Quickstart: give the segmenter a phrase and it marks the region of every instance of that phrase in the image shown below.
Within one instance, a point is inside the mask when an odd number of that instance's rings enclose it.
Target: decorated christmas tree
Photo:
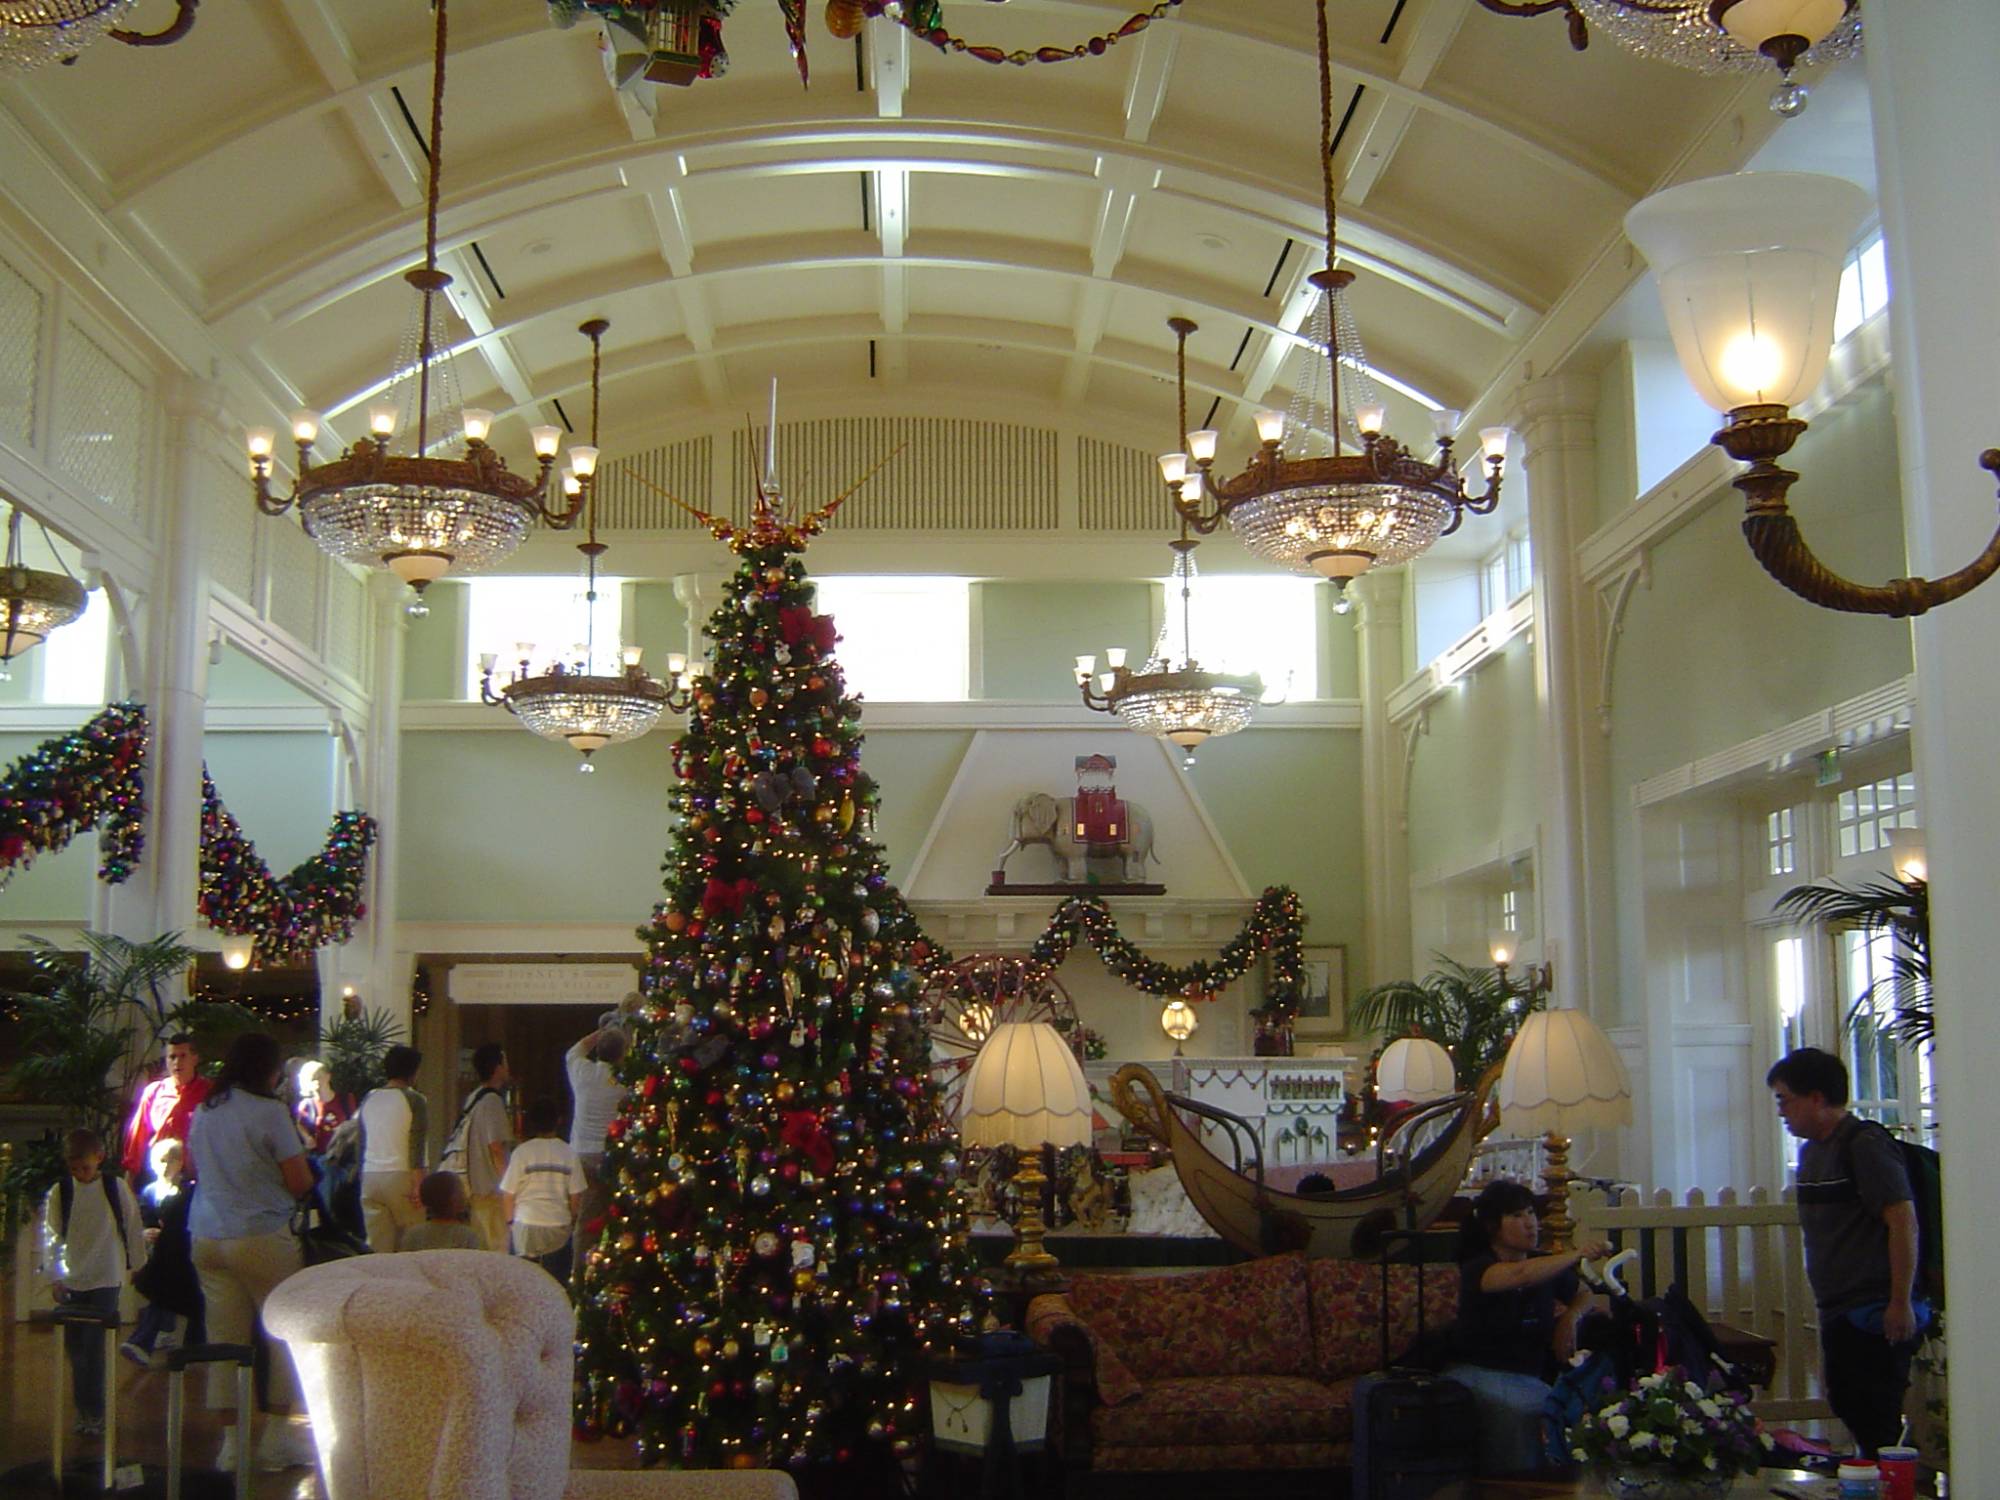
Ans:
[[[665,866],[665,898],[641,933],[651,951],[634,1045],[620,1071],[632,1094],[608,1141],[609,1217],[580,1265],[579,1428],[635,1438],[646,1461],[693,1467],[772,1465],[818,1475],[884,1468],[909,1451],[918,1434],[923,1356],[972,1323],[973,1287],[964,1221],[955,1197],[956,1141],[941,1125],[909,950],[913,932],[871,832],[876,788],[860,769],[860,705],[845,691],[832,619],[817,613],[799,554],[833,507],[787,524],[775,499],[760,497],[754,523],[746,530],[703,516],[741,561],[709,626],[713,666],[694,680],[690,727],[674,749],[678,822]]]

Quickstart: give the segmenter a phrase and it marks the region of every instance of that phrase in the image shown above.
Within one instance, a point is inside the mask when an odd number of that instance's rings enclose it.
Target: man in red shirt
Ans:
[[[193,1109],[210,1093],[210,1080],[199,1075],[199,1054],[192,1036],[181,1032],[166,1039],[166,1076],[145,1085],[126,1130],[122,1159],[128,1181],[137,1189],[149,1168],[149,1151],[156,1139],[169,1138],[186,1142]],[[193,1178],[195,1165],[190,1152],[186,1165],[187,1175]]]

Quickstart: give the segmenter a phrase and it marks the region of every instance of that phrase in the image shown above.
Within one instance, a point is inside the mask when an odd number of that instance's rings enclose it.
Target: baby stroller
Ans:
[[[1670,1284],[1662,1294],[1642,1301],[1632,1296],[1621,1281],[1622,1272],[1640,1256],[1632,1249],[1613,1257],[1598,1274],[1582,1267],[1586,1282],[1611,1299],[1608,1312],[1592,1312],[1578,1327],[1578,1356],[1556,1381],[1543,1409],[1543,1445],[1545,1458],[1553,1465],[1566,1466],[1572,1462],[1564,1434],[1577,1419],[1616,1392],[1627,1391],[1639,1377],[1674,1368],[1712,1393],[1731,1393],[1748,1400],[1752,1385],[1742,1370],[1724,1357],[1713,1330],[1677,1284]]]

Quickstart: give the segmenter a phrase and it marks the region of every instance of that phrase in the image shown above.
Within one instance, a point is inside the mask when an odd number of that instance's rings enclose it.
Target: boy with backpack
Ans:
[[[1808,1276],[1819,1309],[1824,1379],[1829,1405],[1851,1433],[1862,1457],[1873,1459],[1879,1448],[1899,1441],[1912,1356],[1931,1311],[1917,1285],[1921,1254],[1919,1216],[1903,1148],[1884,1128],[1849,1113],[1849,1074],[1841,1059],[1815,1048],[1801,1048],[1780,1059],[1766,1075],[1788,1132],[1804,1141],[1795,1179]]]
[[[476,1047],[471,1060],[479,1082],[468,1096],[449,1135],[439,1169],[461,1177],[470,1205],[470,1218],[484,1250],[507,1250],[507,1223],[501,1207],[500,1180],[506,1169],[512,1133],[504,1092],[512,1080],[505,1049],[495,1041]]]
[[[139,1205],[124,1182],[101,1172],[106,1148],[97,1132],[77,1128],[65,1138],[66,1174],[43,1202],[42,1269],[58,1304],[116,1313],[123,1284],[133,1268],[145,1261]],[[104,1334],[98,1327],[66,1326],[63,1331],[76,1408],[75,1431],[89,1436],[102,1432],[104,1420]]]

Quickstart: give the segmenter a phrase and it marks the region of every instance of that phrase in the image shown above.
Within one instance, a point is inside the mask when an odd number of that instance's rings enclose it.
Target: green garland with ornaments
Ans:
[[[1264,1003],[1266,1012],[1286,1016],[1296,1011],[1302,997],[1302,933],[1304,918],[1297,894],[1288,886],[1271,886],[1261,894],[1247,922],[1214,958],[1176,966],[1149,957],[1120,932],[1115,916],[1102,898],[1083,894],[1064,899],[1030,949],[1030,962],[1049,972],[1061,966],[1080,941],[1088,945],[1113,975],[1133,988],[1157,997],[1210,996],[1246,976],[1264,953],[1271,956],[1272,972]],[[919,968],[928,975],[953,963],[953,954],[924,935],[913,914],[904,906],[897,915],[898,937],[910,942]]]
[[[79,834],[96,827],[100,834],[99,878],[109,884],[121,883],[130,877],[143,847],[146,800],[141,772],[149,736],[145,708],[132,702],[108,705],[77,731],[47,740],[0,775],[0,887],[41,853],[59,851]]]
[[[212,928],[221,933],[253,936],[253,965],[303,960],[320,947],[345,942],[366,912],[363,896],[367,855],[377,836],[377,822],[364,812],[337,812],[321,851],[282,876],[275,876],[221,801],[204,766],[202,789],[201,848],[197,910]]]

